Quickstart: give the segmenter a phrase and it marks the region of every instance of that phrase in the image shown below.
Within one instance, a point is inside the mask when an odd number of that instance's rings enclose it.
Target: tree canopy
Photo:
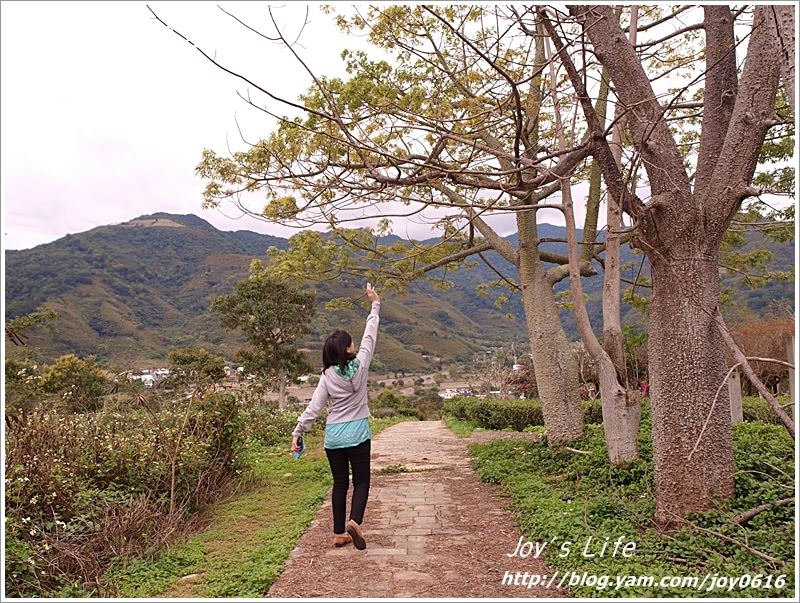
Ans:
[[[220,322],[223,327],[240,330],[246,335],[248,345],[237,354],[243,363],[245,372],[258,375],[263,378],[276,378],[281,394],[280,406],[284,405],[286,378],[300,375],[311,370],[304,356],[295,346],[295,342],[308,332],[309,321],[314,312],[315,297],[313,293],[299,291],[287,281],[277,279],[269,274],[259,260],[254,260],[249,278],[238,283],[231,294],[218,297],[212,302],[212,310],[220,314]]]

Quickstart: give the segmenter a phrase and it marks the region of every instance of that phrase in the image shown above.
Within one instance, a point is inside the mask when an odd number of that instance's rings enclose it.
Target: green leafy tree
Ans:
[[[170,351],[168,358],[173,380],[187,382],[202,387],[215,384],[225,379],[225,362],[223,357],[212,353],[202,348],[197,349],[191,348],[181,348]]]
[[[238,203],[240,192],[262,192],[267,199],[263,211],[253,212],[270,221],[293,225],[328,224],[333,235],[348,244],[349,255],[326,244],[325,236],[305,231],[283,259],[288,272],[312,268],[308,274],[358,274],[390,288],[427,276],[447,288],[447,273],[471,257],[491,265],[498,278],[482,287],[501,305],[514,294],[522,298],[549,442],[562,444],[582,435],[582,416],[578,392],[578,369],[560,321],[552,287],[568,276],[567,257],[549,250],[540,234],[538,210],[562,206],[546,199],[558,191],[561,179],[582,171],[579,164],[591,151],[583,122],[568,132],[567,149],[556,150],[552,99],[546,80],[543,38],[515,8],[392,6],[339,15],[336,20],[345,30],[362,33],[393,61],[373,60],[363,51],[344,51],[348,78],[330,78],[309,73],[315,85],[295,103],[263,89],[271,98],[302,112],[299,117],[283,119],[275,132],[228,158],[206,150],[197,172],[206,179],[205,204],[213,206],[228,198]],[[383,216],[426,218],[442,232],[441,241],[429,246],[415,241],[384,244],[378,238],[388,232],[388,219],[373,230],[345,229],[380,203]],[[584,276],[596,273],[592,262],[606,244],[595,242],[600,190],[588,208],[579,272]],[[514,214],[519,245],[501,237],[485,218],[497,212]],[[695,60],[691,48],[676,40],[669,53],[669,71]],[[491,250],[515,266],[508,275],[493,267],[487,254]],[[655,79],[667,74],[663,63],[650,68]],[[645,14],[657,20],[659,9],[650,9]],[[279,31],[274,36],[295,50]]]
[[[32,312],[9,320],[5,323],[5,333],[7,340],[11,345],[5,348],[5,400],[7,408],[19,409],[32,407],[41,394],[41,381],[40,374],[42,369],[41,352],[37,347],[29,346],[26,342],[30,335],[30,331],[52,326],[57,318],[57,313],[51,309],[40,308]]]
[[[254,260],[249,278],[237,284],[232,294],[214,299],[211,308],[221,315],[220,321],[223,327],[241,330],[246,336],[249,345],[237,354],[246,371],[266,379],[276,379],[278,387],[280,408],[285,408],[287,380],[310,371],[310,366],[302,353],[297,349],[295,342],[307,333],[309,322],[314,312],[315,297],[313,293],[301,292],[284,280],[276,278],[267,271],[259,261]]]
[[[226,198],[238,203],[241,193],[265,192],[264,218],[286,224],[325,223],[368,261],[341,260],[342,271],[359,273],[384,265],[400,281],[432,272],[446,286],[446,272],[471,255],[484,261],[487,250],[497,252],[516,268],[516,273],[497,277],[522,297],[549,441],[559,443],[580,436],[582,424],[574,377],[578,373],[559,322],[551,287],[570,272],[564,257],[556,257],[541,245],[536,211],[556,207],[565,211],[571,202],[548,202],[589,153],[595,156],[609,194],[631,221],[626,231],[650,262],[653,285],[649,345],[654,387],[653,424],[657,520],[665,523],[710,506],[718,494],[723,499],[734,492],[730,419],[716,397],[716,383],[724,377],[718,316],[720,244],[743,200],[759,192],[750,185],[767,131],[786,120],[774,114],[781,51],[776,39],[774,9],[713,6],[693,13],[699,20],[688,27],[680,26],[676,11],[662,19],[651,6],[642,11],[650,40],[630,41],[611,7],[570,7],[571,18],[544,6],[503,8],[402,6],[372,9],[339,20],[343,25],[363,32],[394,61],[370,60],[364,52],[346,52],[348,79],[326,78],[310,73],[315,86],[296,103],[260,89],[301,115],[283,119],[276,132],[228,158],[206,151],[197,172],[207,180],[206,203],[213,206]],[[342,229],[386,201],[388,214],[407,217],[441,206],[442,244],[423,246],[411,241],[403,250],[380,244],[374,234]],[[591,70],[598,62],[605,70],[617,104],[628,114],[624,145],[633,152],[624,172],[613,154],[586,85],[597,80]],[[558,61],[567,71],[572,90],[555,98],[565,79],[553,75],[554,93],[547,86],[539,25],[543,22],[558,51]],[[695,158],[686,158],[678,124],[687,122],[683,110],[703,108],[699,149]],[[498,235],[483,218],[497,211],[515,215],[519,247]],[[740,78],[734,21],[752,21]],[[561,102],[574,127],[554,128],[554,110]],[[664,90],[664,82],[685,67],[689,68],[678,88]],[[572,273],[590,274],[594,267],[585,260]],[[638,165],[647,180],[637,184],[632,165]],[[673,27],[666,37],[654,32],[660,23]],[[689,44],[701,28],[706,33],[700,45]],[[312,253],[328,251],[306,240]],[[703,85],[702,102],[691,96],[699,87]],[[277,33],[291,53],[297,47]],[[303,255],[291,260],[301,266],[308,263]],[[688,424],[698,444],[685,435]]]
[[[40,387],[43,392],[58,395],[62,401],[66,403],[68,409],[74,412],[90,411],[98,408],[102,396],[107,393],[109,384],[105,372],[95,364],[93,356],[82,359],[73,354],[67,354],[56,359],[54,363],[45,367],[40,376]]]
[[[383,389],[378,395],[376,399],[376,407],[379,408],[384,407],[397,409],[406,405],[406,402],[404,398],[400,393],[393,389]]]
[[[312,76],[316,84],[300,99],[305,116],[283,121],[276,131],[230,159],[206,150],[197,172],[208,181],[204,199],[210,206],[235,197],[240,190],[258,191],[266,196],[266,206],[259,216],[274,222],[296,225],[312,222],[329,226],[332,237],[308,230],[294,237],[288,253],[276,253],[276,266],[286,274],[331,278],[352,275],[378,282],[385,289],[403,290],[414,280],[428,278],[439,287],[449,288],[448,271],[462,267],[468,258],[489,264],[498,276],[481,289],[501,305],[515,294],[522,298],[550,443],[564,443],[581,436],[583,427],[577,368],[555,303],[553,287],[568,275],[566,256],[540,247],[537,210],[552,206],[543,201],[559,189],[559,179],[573,172],[589,152],[589,144],[578,131],[566,153],[553,153],[553,127],[543,75],[544,53],[540,37],[534,44],[514,33],[515,15],[501,9],[486,12],[478,7],[416,7],[369,8],[364,17],[338,18],[343,30],[367,33],[371,44],[395,56],[393,61],[373,60],[361,51],[345,51],[347,79]],[[416,241],[382,241],[381,237],[391,232],[390,216],[424,217],[442,238],[430,246]],[[520,245],[503,238],[485,219],[496,212],[514,214]],[[377,206],[384,218],[373,228],[348,228]],[[509,275],[492,264],[490,250],[514,266]],[[582,261],[581,270],[584,275],[596,274],[590,261]],[[480,29],[479,43],[469,37]],[[428,215],[425,210],[443,208]]]

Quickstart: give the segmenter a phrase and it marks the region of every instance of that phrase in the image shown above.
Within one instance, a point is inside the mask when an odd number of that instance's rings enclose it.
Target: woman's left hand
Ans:
[[[301,449],[299,445],[298,438],[297,436],[293,436],[292,438],[291,451],[294,452],[299,452]]]
[[[368,282],[366,286],[367,295],[372,303],[380,302],[380,298],[376,291],[372,287],[371,283]]]

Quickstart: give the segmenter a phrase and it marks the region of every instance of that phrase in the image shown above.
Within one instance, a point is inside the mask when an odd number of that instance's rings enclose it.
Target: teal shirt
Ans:
[[[368,417],[347,422],[332,424],[328,424],[325,429],[324,443],[324,447],[328,449],[333,449],[351,447],[356,446],[371,438],[371,431]]]

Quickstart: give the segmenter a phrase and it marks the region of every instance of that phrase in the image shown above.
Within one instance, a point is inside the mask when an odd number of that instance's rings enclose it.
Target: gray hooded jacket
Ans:
[[[323,372],[314,394],[306,409],[299,417],[292,435],[297,436],[309,431],[314,421],[320,414],[326,403],[331,400],[326,424],[336,424],[369,417],[367,390],[368,370],[373,356],[379,323],[380,302],[373,302],[357,356],[360,366],[350,381],[340,376],[335,372],[334,367],[330,367]]]

